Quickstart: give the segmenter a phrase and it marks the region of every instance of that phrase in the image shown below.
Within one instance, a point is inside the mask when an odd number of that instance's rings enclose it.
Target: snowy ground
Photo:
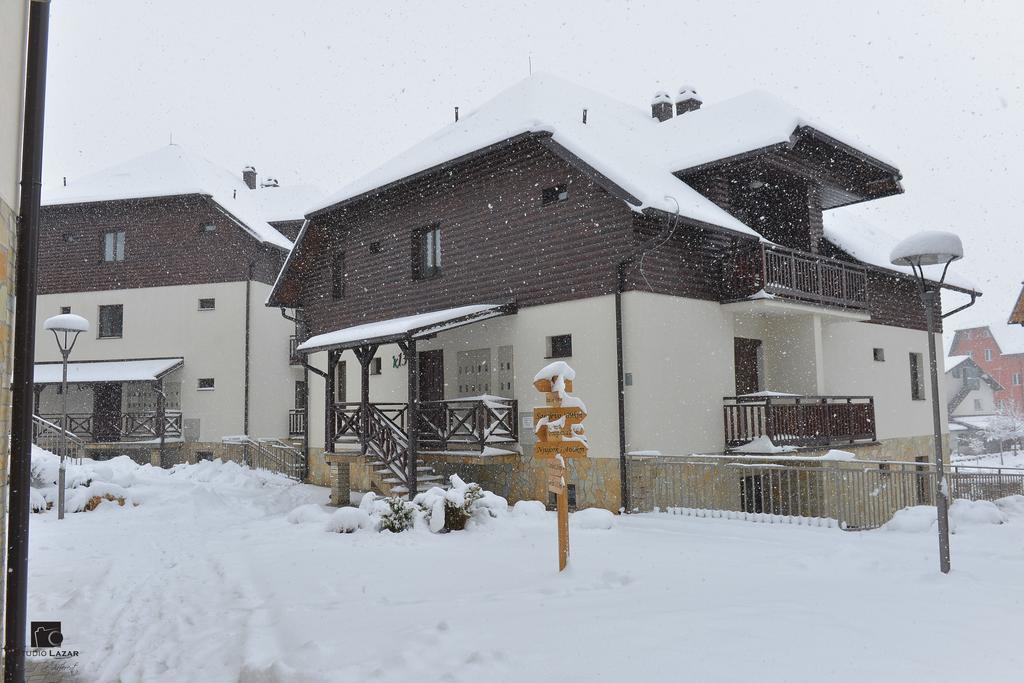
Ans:
[[[960,466],[991,467],[1006,467],[1024,469],[1024,451],[1006,451],[1002,453],[993,453],[981,455],[954,456],[952,460],[952,464]]]
[[[109,501],[58,522],[54,510],[32,516],[30,619],[62,621],[66,647],[80,650],[80,679],[90,681],[610,681],[763,681],[960,680],[1019,681],[1024,660],[1019,633],[1024,600],[1024,498],[962,518],[953,541],[953,574],[939,575],[929,509],[907,512],[897,530],[861,532],[662,515],[619,517],[611,530],[573,527],[571,571],[557,575],[554,513],[509,515],[463,532],[436,535],[422,529],[399,534],[326,532],[326,511],[307,508],[290,524],[287,513],[300,505],[327,502],[327,490],[215,462],[179,467],[171,472],[119,463],[113,469],[131,500],[123,507]]]

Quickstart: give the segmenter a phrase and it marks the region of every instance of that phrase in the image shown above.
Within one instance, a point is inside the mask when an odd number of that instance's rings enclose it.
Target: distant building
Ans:
[[[1012,325],[1013,324],[1024,326],[1024,287],[1023,285],[1017,301],[1012,311],[1008,322]]]
[[[969,356],[1003,388],[994,394],[995,401],[1013,401],[1019,406],[1024,406],[1024,327],[996,324],[956,330],[949,351],[949,356]]]
[[[296,323],[263,305],[288,251],[304,210],[320,196],[314,187],[259,183],[251,166],[235,175],[179,145],[168,145],[124,163],[44,191],[39,272],[38,325],[49,316],[69,311],[87,317],[93,328],[79,339],[72,356],[69,429],[92,444],[92,451],[124,452],[129,443],[150,445],[161,434],[174,443],[164,463],[218,456],[222,437],[242,434],[271,438],[300,437],[304,431],[305,373],[291,358]],[[36,347],[36,413],[51,422],[58,420],[61,407],[59,355],[52,336],[39,328]]]
[[[973,452],[983,447],[984,439],[979,439],[979,430],[986,428],[989,419],[997,412],[997,400],[995,396],[1004,389],[992,376],[987,373],[968,355],[947,357],[944,377],[947,402],[947,407],[953,451],[957,453]]]

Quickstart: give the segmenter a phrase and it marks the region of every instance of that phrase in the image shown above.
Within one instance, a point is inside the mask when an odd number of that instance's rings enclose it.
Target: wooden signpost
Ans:
[[[568,526],[568,495],[566,458],[587,458],[588,447],[582,424],[587,415],[585,407],[579,399],[569,394],[573,389],[574,371],[565,362],[556,362],[545,367],[535,376],[534,387],[546,396],[545,407],[534,408],[533,415],[537,442],[534,449],[534,457],[547,461],[547,490],[556,494],[557,514],[559,571],[563,571],[567,565],[569,553]]]

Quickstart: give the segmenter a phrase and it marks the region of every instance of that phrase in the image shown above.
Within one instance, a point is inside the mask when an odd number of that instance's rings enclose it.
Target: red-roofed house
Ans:
[[[1004,389],[995,393],[995,400],[999,402],[1010,400],[1024,406],[1024,329],[1007,325],[993,325],[956,330],[950,349],[949,356],[969,355],[983,370],[994,378]]]

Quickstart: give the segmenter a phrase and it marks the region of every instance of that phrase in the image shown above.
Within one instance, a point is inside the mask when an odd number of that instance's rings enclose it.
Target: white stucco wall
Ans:
[[[22,126],[22,116],[24,104],[24,81],[28,7],[28,0],[4,0],[0,5],[0,93],[4,93],[0,100],[0,202],[11,209],[17,209],[18,183],[20,169]]]
[[[951,416],[991,415],[996,412],[996,403],[992,387],[980,378],[978,389],[972,390],[952,412]],[[951,398],[959,391],[963,384],[963,379],[952,377],[947,371],[944,375],[945,389],[945,395],[947,399]],[[980,407],[975,407],[975,400],[980,401]]]
[[[639,292],[627,292],[623,297],[624,347],[624,371],[632,375],[633,385],[625,387],[627,450],[655,450],[667,454],[722,451],[723,445],[722,399],[735,393],[733,316],[725,313],[717,303]],[[614,352],[607,360],[614,367]]]
[[[224,283],[40,295],[38,299],[36,356],[38,361],[60,360],[52,334],[42,329],[43,321],[67,306],[90,321],[91,331],[80,336],[71,360],[105,360],[180,356],[185,359],[184,367],[167,380],[181,382],[181,408],[185,419],[200,419],[199,441],[219,441],[223,436],[242,433],[244,405],[245,282]],[[287,345],[291,327],[277,310],[263,306],[267,288],[254,282],[252,297],[252,390],[250,398],[250,431],[259,436],[283,437],[287,435],[287,411],[292,406],[294,393],[290,375],[302,376],[288,367]],[[123,337],[105,340],[98,337],[98,306],[112,304],[123,304]],[[213,297],[217,301],[214,311],[199,311],[197,299]],[[215,379],[215,390],[198,390],[198,378]]]
[[[834,322],[823,327],[823,338],[825,379],[825,393],[832,395],[874,395],[878,439],[927,435],[932,434],[932,393],[928,370],[928,345],[926,332],[860,322]],[[922,354],[925,377],[925,400],[911,399],[910,364],[909,355],[912,351]],[[943,431],[947,430],[945,404],[946,400],[940,381],[940,397]],[[873,349],[877,347],[884,349],[885,360],[880,362],[873,360]],[[941,335],[935,335],[938,350],[942,348]],[[938,372],[943,373],[941,353]]]

